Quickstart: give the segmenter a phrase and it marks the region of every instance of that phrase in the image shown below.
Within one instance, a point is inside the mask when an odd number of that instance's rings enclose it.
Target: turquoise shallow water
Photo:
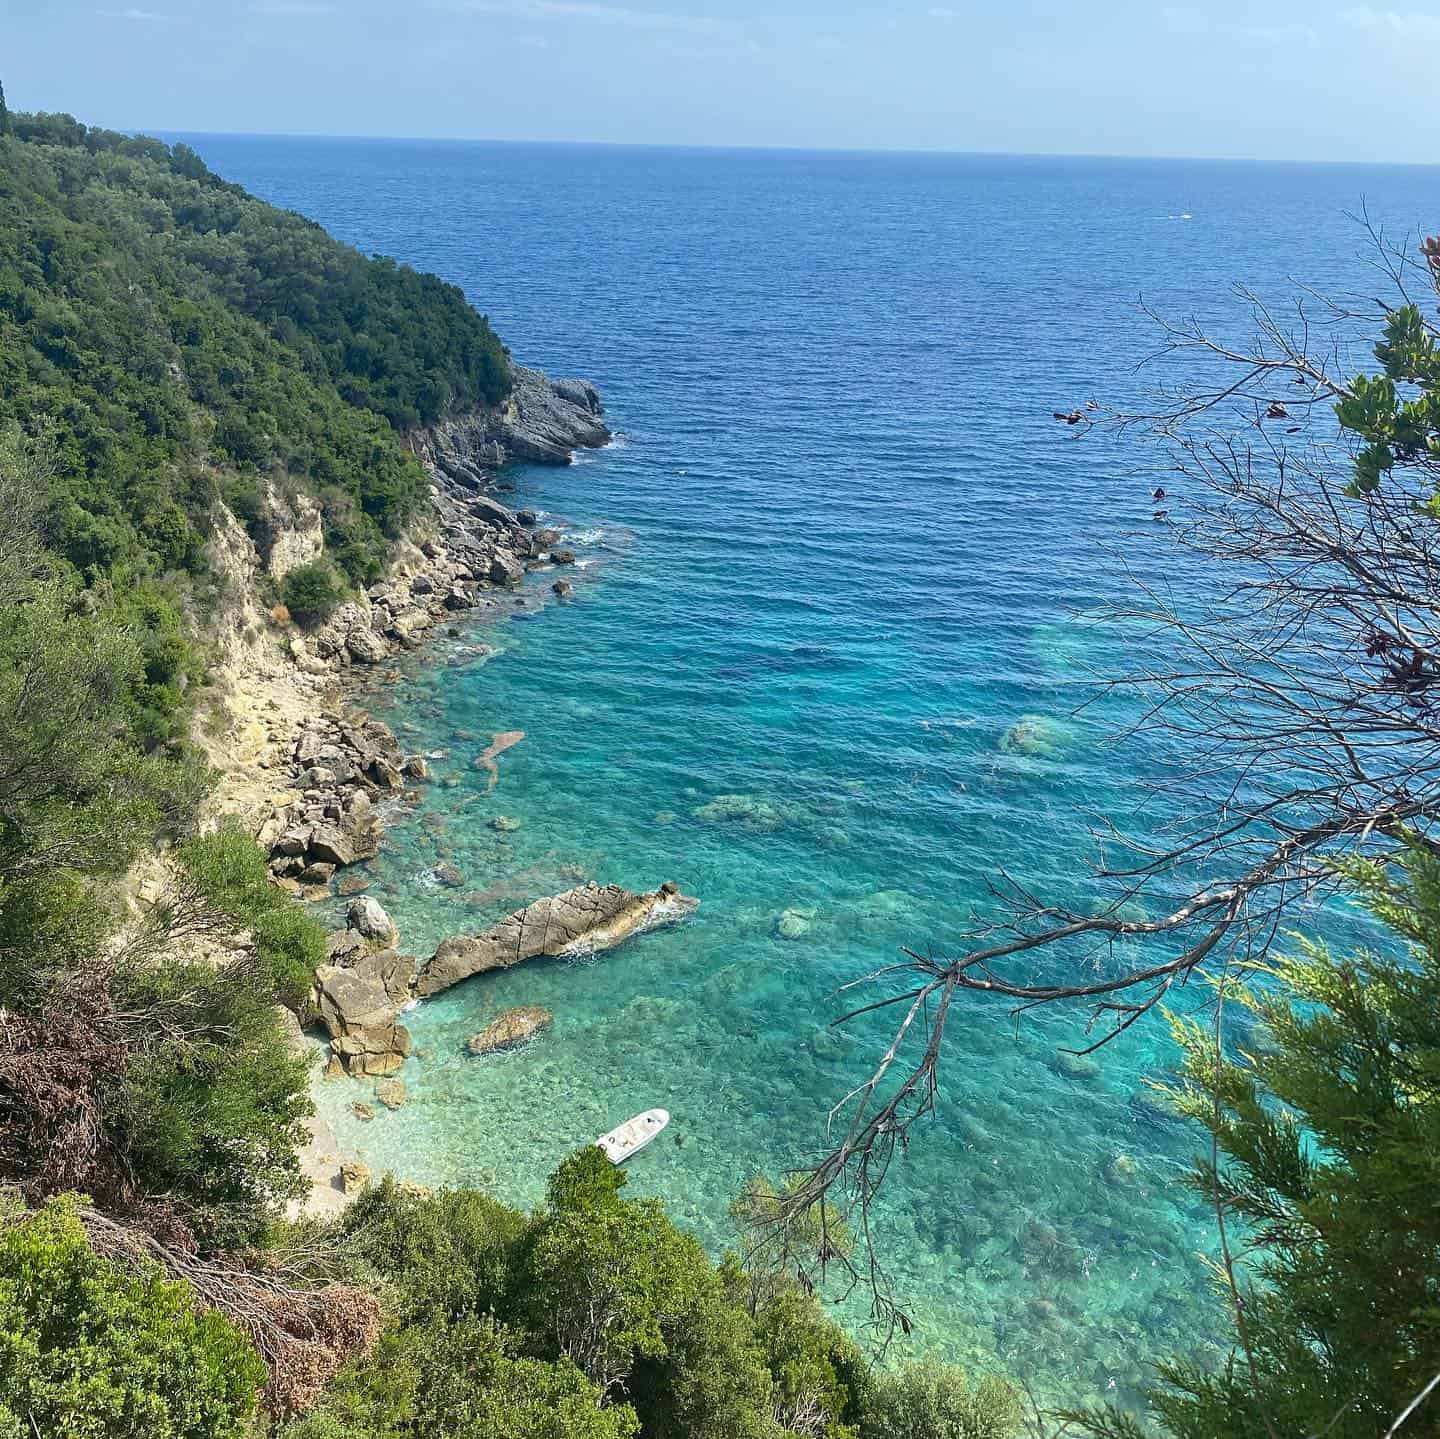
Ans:
[[[1105,742],[1115,709],[1072,715],[1086,674],[1124,663],[1128,636],[1086,619],[1123,589],[1124,565],[1187,596],[1204,581],[1177,568],[1149,516],[1150,455],[1070,442],[1049,413],[1095,394],[1126,395],[1153,334],[1130,307],[1140,291],[1167,310],[1224,315],[1232,278],[1277,294],[1291,273],[1337,289],[1370,285],[1346,211],[1360,200],[1403,225],[1435,204],[1436,171],[222,139],[193,140],[220,170],[370,249],[395,254],[461,282],[525,360],[600,381],[620,440],[566,471],[514,471],[515,499],[558,517],[582,559],[574,598],[488,623],[441,650],[374,701],[416,748],[441,754],[421,808],[396,817],[370,891],[394,909],[415,952],[587,876],[645,889],[671,877],[703,902],[694,919],[587,964],[540,963],[471,983],[416,1010],[406,1108],[358,1121],[348,1081],[320,1089],[326,1117],[373,1164],[431,1183],[473,1183],[528,1205],[559,1157],[639,1109],[663,1104],[675,1122],[628,1174],[718,1249],[729,1238],[725,1204],[748,1174],[799,1165],[819,1146],[826,1111],[877,1056],[885,1031],[873,1022],[836,1034],[837,987],[912,946],[943,951],[1002,865],[1074,898],[1090,843],[1078,806],[1127,819],[1164,756]],[[893,1173],[881,1219],[883,1257],[919,1325],[914,1345],[1014,1369],[1069,1398],[1131,1393],[1153,1357],[1187,1349],[1215,1324],[1202,1258],[1214,1247],[1211,1217],[1174,1179],[1199,1141],[1135,1100],[1170,1055],[1158,1024],[1134,1032],[1090,1074],[1066,1074],[1054,1050],[1080,1036],[1076,1014],[1033,1014],[1016,1027],[998,1007],[966,1001],[951,1020],[939,1110]],[[463,1041],[500,1009],[528,1002],[554,1010],[554,1030],[522,1053],[472,1061]],[[493,794],[471,762],[493,732],[526,733],[503,757]],[[1007,730],[1031,718],[1045,735],[1039,748],[1007,745]],[[465,875],[458,890],[435,883],[440,859]]]

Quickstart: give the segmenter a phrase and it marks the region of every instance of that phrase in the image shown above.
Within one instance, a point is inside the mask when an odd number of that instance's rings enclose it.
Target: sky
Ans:
[[[1126,0],[563,0],[82,0],[0,0],[0,76],[13,109],[67,110],[89,122],[127,130],[588,141],[690,145],[863,148],[1440,163],[1440,0],[1411,0],[1400,10],[1314,0],[1197,0],[1173,4]]]

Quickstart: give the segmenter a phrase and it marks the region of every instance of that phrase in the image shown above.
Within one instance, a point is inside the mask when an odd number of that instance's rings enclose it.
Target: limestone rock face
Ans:
[[[507,917],[480,935],[446,938],[420,970],[413,989],[418,998],[433,995],[473,975],[505,968],[536,957],[588,954],[610,949],[635,932],[661,924],[676,922],[694,909],[699,901],[681,895],[674,883],[668,882],[652,893],[636,894],[617,886],[589,883],[531,904]]]
[[[505,1011],[490,1022],[467,1042],[467,1051],[473,1055],[480,1055],[511,1047],[527,1041],[550,1026],[553,1021],[551,1012],[539,1006],[522,1006]]]
[[[265,555],[265,567],[272,579],[278,582],[294,570],[317,559],[324,549],[323,524],[321,507],[314,499],[302,493],[285,494],[272,484],[267,489],[265,500],[266,530],[270,537],[268,551]]]
[[[520,521],[513,511],[489,496],[479,495],[471,501],[470,509],[473,515],[493,525],[511,529],[520,527]]]

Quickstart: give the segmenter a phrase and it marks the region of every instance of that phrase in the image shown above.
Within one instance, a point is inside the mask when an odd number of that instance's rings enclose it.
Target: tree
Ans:
[[[1210,606],[1181,611],[1153,592],[1112,611],[1139,658],[1135,672],[1109,683],[1141,696],[1139,729],[1169,768],[1154,786],[1153,813],[1165,816],[1165,841],[1105,824],[1084,904],[1036,893],[1021,877],[993,876],[990,907],[966,933],[868,976],[881,993],[843,1018],[897,1007],[895,1040],[840,1108],[834,1145],[785,1203],[787,1215],[829,1197],[864,1212],[916,1121],[933,1109],[947,1015],[963,993],[1006,996],[1017,1014],[1036,1004],[1072,1003],[1088,1009],[1087,1050],[1099,1047],[1152,1012],[1198,970],[1232,973],[1261,960],[1294,906],[1334,894],[1347,859],[1396,857],[1410,844],[1440,849],[1440,713],[1435,706],[1440,663],[1440,333],[1432,314],[1440,277],[1440,241],[1426,241],[1417,257],[1374,235],[1396,291],[1394,303],[1348,307],[1303,296],[1287,322],[1249,294],[1257,337],[1243,348],[1214,339],[1196,324],[1164,325],[1162,355],[1185,365],[1185,381],[1162,392],[1148,415],[1060,413],[1072,434],[1105,420],[1121,433],[1143,432],[1159,441],[1173,471],[1166,478],[1170,532],[1187,562],[1211,569],[1220,595]],[[1377,335],[1375,373],[1347,373],[1344,345],[1319,352],[1311,310],[1330,326]],[[869,1271],[883,1315],[899,1320],[873,1253]],[[1194,379],[1207,364],[1223,370],[1212,384]]]
[[[4,93],[3,83],[0,83],[0,138],[12,134],[12,124]]]
[[[1019,1395],[1012,1385],[994,1376],[984,1376],[972,1385],[959,1368],[927,1358],[897,1371],[877,1375],[874,1395],[861,1428],[861,1439],[1005,1439],[1019,1431],[1022,1415]]]
[[[280,586],[281,601],[300,624],[313,623],[327,616],[345,595],[344,584],[329,563],[322,559],[298,567],[287,575]]]
[[[1175,1439],[1268,1439],[1277,1431],[1359,1439],[1387,1433],[1404,1415],[1406,1434],[1437,1433],[1440,1405],[1427,1397],[1439,1388],[1440,1194],[1440,857],[1418,845],[1390,864],[1356,859],[1344,871],[1398,943],[1394,957],[1365,950],[1344,957],[1311,940],[1259,967],[1253,981],[1229,992],[1253,1023],[1251,1044],[1222,1049],[1211,1026],[1172,1016],[1171,1024],[1185,1054],[1182,1082],[1168,1090],[1180,1109],[1210,1129],[1215,1147],[1190,1178],[1245,1239],[1252,1262],[1217,1275],[1233,1299],[1234,1350],[1219,1369],[1177,1360],[1164,1364],[1152,1404]],[[1103,1412],[1075,1416],[1096,1434],[1138,1434],[1129,1416]]]
[[[153,1268],[133,1277],[93,1253],[73,1203],[54,1203],[33,1214],[9,1214],[0,1225],[0,1434],[6,1439],[33,1439],[34,1434],[65,1435],[69,1439],[241,1439],[249,1430],[265,1368],[243,1336],[219,1314],[198,1312],[188,1286],[165,1279]]]
[[[343,1372],[317,1412],[282,1429],[280,1439],[441,1439],[441,1435],[467,1439],[633,1439],[638,1430],[634,1411],[625,1404],[602,1406],[600,1391],[566,1360],[552,1363],[515,1356],[513,1337],[487,1320],[471,1319],[449,1321],[436,1317],[389,1333],[374,1355]]]

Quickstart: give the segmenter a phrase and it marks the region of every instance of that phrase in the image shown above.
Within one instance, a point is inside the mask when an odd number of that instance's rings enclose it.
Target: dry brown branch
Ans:
[[[283,1269],[260,1269],[231,1254],[201,1258],[191,1250],[163,1241],[145,1228],[121,1222],[94,1209],[81,1209],[80,1216],[95,1252],[129,1267],[158,1266],[169,1278],[185,1282],[201,1307],[221,1313],[245,1333],[265,1361],[270,1376],[265,1395],[266,1408],[278,1416],[303,1412],[314,1406],[327,1383],[349,1358],[369,1352],[380,1334],[381,1310],[374,1296],[354,1286],[332,1282],[316,1288]]]
[[[1337,859],[1359,852],[1381,857],[1412,841],[1440,848],[1440,527],[1425,507],[1440,486],[1440,455],[1412,453],[1364,500],[1348,494],[1352,453],[1332,414],[1335,401],[1347,395],[1359,352],[1351,339],[1390,311],[1380,300],[1354,308],[1302,295],[1288,321],[1244,290],[1254,320],[1255,340],[1245,347],[1214,339],[1197,323],[1161,324],[1160,359],[1181,364],[1186,377],[1144,414],[1056,413],[1071,428],[1147,433],[1168,457],[1169,532],[1189,573],[1208,577],[1214,589],[1204,604],[1137,583],[1136,598],[1105,615],[1123,628],[1134,665],[1124,676],[1095,681],[1089,702],[1122,696],[1136,712],[1123,737],[1141,738],[1153,762],[1147,800],[1132,829],[1099,815],[1090,823],[1096,849],[1083,905],[1054,900],[1004,871],[987,881],[988,903],[940,952],[912,952],[845,987],[880,992],[855,1004],[836,1023],[895,1010],[893,1038],[873,1070],[831,1110],[826,1151],[785,1200],[795,1212],[826,1200],[869,1238],[869,1209],[897,1152],[934,1105],[947,1016],[962,992],[1004,997],[1017,1017],[1036,1005],[1077,1004],[1087,1012],[1085,1052],[1099,1048],[1164,1003],[1200,969],[1261,961],[1286,915],[1331,893]],[[1416,262],[1372,230],[1383,271],[1394,285],[1440,279],[1440,243]],[[864,1274],[842,1259],[851,1276],[874,1285],[876,1318],[904,1326],[872,1251]],[[1195,380],[1207,366],[1223,372],[1216,383]]]

